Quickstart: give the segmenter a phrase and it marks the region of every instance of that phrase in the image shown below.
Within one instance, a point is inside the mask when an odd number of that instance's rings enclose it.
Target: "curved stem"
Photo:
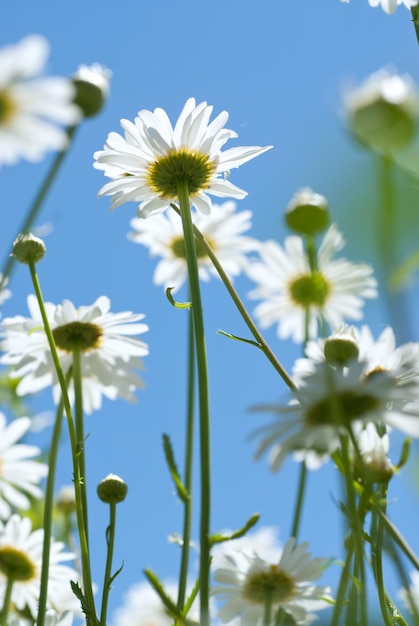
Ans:
[[[107,555],[104,578],[100,622],[101,626],[106,626],[107,611],[108,605],[109,594],[111,586],[113,552],[114,552],[115,529],[116,525],[116,503],[112,501],[109,505],[110,509],[110,518],[109,525],[106,532],[107,544]]]
[[[14,582],[14,578],[8,578],[5,591],[4,596],[3,606],[0,615],[0,626],[7,626],[7,619],[9,611],[11,601],[12,593]]]
[[[195,240],[191,214],[188,185],[187,181],[180,179],[177,184],[177,194],[179,201],[183,230],[190,292],[192,303],[192,313],[197,366],[199,398],[199,405],[201,482],[200,541],[200,626],[209,626],[209,579],[210,557],[210,500],[211,494],[210,471],[210,423],[208,377],[205,338],[203,316]]]
[[[295,508],[292,526],[291,535],[293,537],[297,540],[301,519],[303,499],[304,499],[305,490],[307,475],[307,469],[305,461],[300,462],[300,471],[298,493]]]
[[[67,129],[68,142],[65,148],[56,155],[51,167],[34,200],[32,205],[29,210],[25,219],[17,233],[15,238],[22,233],[28,233],[38,215],[44,200],[70,148],[71,142],[78,126],[72,126]],[[2,274],[2,282],[0,288],[4,283],[6,278],[10,276],[14,268],[16,260],[13,255],[8,255],[3,267]]]
[[[188,498],[184,503],[183,541],[179,579],[179,587],[178,594],[177,607],[181,612],[184,607],[186,591],[189,559],[191,534],[192,512],[192,480],[193,458],[194,425],[195,375],[195,360],[194,356],[195,350],[194,341],[193,322],[190,314],[188,320],[188,362],[187,385],[187,415],[186,436],[185,457],[184,480],[184,485],[188,493]]]
[[[44,504],[43,525],[44,533],[40,587],[37,620],[37,626],[43,626],[45,619],[47,604],[48,583],[49,573],[50,552],[52,533],[52,523],[54,499],[54,492],[56,468],[64,407],[63,397],[61,397],[57,410],[49,453],[48,462],[48,474],[46,486]]]
[[[286,384],[294,392],[296,387],[293,381],[285,369],[274,354],[252,319],[230,280],[206,239],[195,225],[193,225],[194,234],[199,244],[203,247],[218,273],[232,299],[244,321],[257,342],[259,347],[265,355]],[[181,213],[176,205],[171,204],[172,208],[179,214]]]

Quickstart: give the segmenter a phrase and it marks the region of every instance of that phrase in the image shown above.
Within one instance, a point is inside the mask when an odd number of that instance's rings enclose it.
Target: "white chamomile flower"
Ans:
[[[275,623],[276,614],[281,611],[290,616],[298,624],[309,624],[314,617],[313,612],[329,607],[325,599],[330,600],[330,589],[313,584],[323,574],[324,559],[312,559],[307,549],[309,544],[303,543],[297,546],[295,538],[291,538],[286,543],[279,559],[263,559],[256,552],[252,555],[244,554],[240,560],[230,555],[229,562],[225,567],[217,568],[214,573],[214,580],[216,584],[212,589],[212,593],[224,603],[218,611],[218,616],[225,624],[239,616],[241,626],[263,626],[266,605],[269,601],[272,607],[271,624]]]
[[[403,4],[407,9],[410,9],[418,4],[418,0],[368,0],[370,6],[375,7],[380,6],[387,14],[391,14],[396,11],[398,6]],[[349,0],[339,0],[345,3],[349,3]]]
[[[31,503],[29,497],[40,498],[43,492],[38,485],[47,474],[47,464],[31,460],[42,452],[35,446],[17,443],[31,428],[31,420],[27,417],[18,418],[7,424],[5,416],[0,412],[0,519],[8,519],[11,514],[11,507],[22,509],[28,509]]]
[[[242,234],[251,228],[251,211],[236,212],[236,204],[232,201],[228,201],[220,205],[213,205],[210,215],[195,212],[191,215],[193,222],[205,237],[227,274],[231,277],[238,275],[247,266],[248,260],[245,254],[257,249],[259,244],[256,240]],[[130,223],[134,230],[128,236],[130,240],[148,247],[151,255],[161,257],[154,274],[154,283],[166,287],[172,287],[175,291],[187,280],[187,268],[182,223],[180,217],[173,211],[158,215],[152,220],[146,220],[139,218],[133,218]],[[200,278],[205,281],[218,274],[203,247],[197,241],[197,254],[199,273]]]
[[[409,403],[406,398],[407,386],[398,386],[393,376],[384,371],[377,372],[370,376],[363,376],[365,369],[365,362],[353,362],[350,367],[335,369],[324,362],[315,364],[314,369],[303,377],[299,386],[294,393],[294,400],[287,406],[260,407],[276,413],[278,418],[273,422],[258,429],[253,435],[262,437],[257,452],[257,458],[270,448],[270,462],[273,470],[277,471],[288,453],[295,451],[313,451],[321,455],[329,455],[339,447],[340,443],[339,435],[354,431],[360,424],[369,422],[394,428],[410,436],[419,437],[419,412],[413,403]]]
[[[222,152],[221,149],[228,140],[237,136],[236,132],[224,128],[229,114],[224,111],[210,122],[213,107],[204,102],[197,104],[191,97],[186,102],[174,128],[166,112],[160,108],[139,111],[134,123],[123,119],[121,125],[124,131],[124,137],[114,132],[109,133],[104,149],[94,154],[96,168],[101,169],[112,181],[104,185],[99,192],[99,196],[112,195],[111,210],[127,202],[139,202],[138,217],[146,217],[163,211],[173,202],[178,202],[178,182],[187,183],[188,191],[191,202],[202,214],[209,214],[211,210],[210,195],[240,199],[246,196],[246,192],[232,184],[227,178],[230,170],[238,167],[272,147],[235,147]]]
[[[40,529],[32,531],[30,518],[21,518],[17,515],[12,515],[5,525],[0,522],[0,602],[3,606],[4,596],[9,578],[14,578],[12,589],[11,601],[18,611],[28,608],[32,617],[36,618],[39,598],[44,530]],[[71,580],[77,581],[78,577],[77,572],[72,568],[62,563],[73,560],[75,555],[64,551],[64,543],[52,541],[51,546],[48,589],[47,606],[60,613],[72,608],[62,600],[64,587],[71,590],[70,584]]]
[[[75,90],[71,80],[61,77],[39,77],[46,63],[49,52],[49,44],[41,35],[29,35],[16,44],[7,46],[0,50],[0,164],[13,165],[21,159],[32,161],[40,161],[47,151],[63,149],[67,142],[67,134],[60,124],[69,125],[74,124],[80,119],[80,111],[73,101]]]
[[[337,329],[345,319],[352,320],[360,319],[365,298],[377,297],[376,283],[371,266],[366,264],[354,263],[342,258],[334,259],[334,255],[342,249],[345,242],[336,226],[332,225],[325,235],[317,253],[317,269],[313,272],[310,268],[309,260],[300,236],[291,236],[286,238],[284,247],[272,240],[266,242],[260,246],[260,261],[251,262],[246,271],[257,287],[249,293],[250,298],[263,300],[255,309],[254,314],[263,329],[277,323],[278,336],[282,339],[290,338],[299,343],[305,340],[306,317],[308,316],[308,338],[317,337],[319,324],[324,320],[332,330]]]
[[[85,411],[89,413],[100,408],[102,395],[112,399],[120,397],[131,401],[135,400],[134,390],[143,386],[143,380],[135,373],[134,369],[143,369],[142,357],[148,354],[148,345],[134,336],[148,331],[148,326],[140,321],[144,318],[144,314],[134,314],[130,312],[110,313],[110,299],[102,295],[92,305],[76,308],[68,299],[61,305],[45,303],[46,312],[54,337],[63,371],[67,373],[73,363],[73,350],[80,351],[83,389],[83,403]],[[36,392],[54,384],[54,399],[58,402],[60,393],[49,347],[37,301],[35,296],[28,296],[28,306],[31,316],[27,318],[20,316],[4,319],[1,325],[2,337],[1,348],[5,352],[0,362],[13,366],[10,376],[21,379],[17,387],[17,394],[22,395]],[[70,383],[70,396],[73,387]]]
[[[167,611],[156,591],[152,588],[148,582],[143,582],[132,585],[124,596],[124,604],[115,611],[112,622],[114,626],[172,626],[174,621]],[[171,581],[164,581],[163,586],[167,594],[176,605],[178,585]],[[199,611],[196,598],[188,615],[188,621],[199,623]]]

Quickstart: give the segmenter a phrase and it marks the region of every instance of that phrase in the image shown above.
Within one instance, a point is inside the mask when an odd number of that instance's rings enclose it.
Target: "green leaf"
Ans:
[[[173,287],[168,287],[166,290],[166,294],[167,298],[172,305],[176,308],[184,309],[186,308],[187,309],[191,308],[192,304],[192,302],[187,302],[181,303],[174,300],[172,295],[171,293],[173,289]]]
[[[165,455],[166,460],[169,470],[172,479],[175,485],[178,495],[182,502],[185,502],[189,500],[190,496],[189,492],[185,487],[180,477],[176,464],[174,457],[173,450],[170,440],[169,436],[167,434],[163,434],[163,444]]]
[[[250,529],[256,525],[260,518],[260,514],[254,514],[248,520],[243,527],[231,534],[227,535],[223,534],[219,534],[211,535],[210,539],[211,545],[239,538],[245,535]]]
[[[144,569],[144,573],[153,588],[159,596],[169,613],[171,617],[181,621],[182,624],[184,622],[184,618],[181,611],[177,607],[176,605],[166,593],[163,586],[158,577],[155,573],[148,569]]]
[[[216,332],[226,337],[237,341],[242,342],[253,345],[254,346],[260,349],[262,348],[261,344],[253,340],[243,338],[224,331],[220,329]]]

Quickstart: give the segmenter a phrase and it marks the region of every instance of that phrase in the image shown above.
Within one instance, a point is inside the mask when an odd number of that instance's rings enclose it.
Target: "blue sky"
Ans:
[[[329,199],[333,216],[347,237],[346,257],[375,263],[376,196],[374,160],[355,145],[345,129],[341,101],[342,90],[389,63],[419,81],[419,50],[409,12],[402,6],[393,17],[368,6],[367,0],[342,4],[337,0],[303,1],[267,0],[187,0],[56,2],[45,0],[34,5],[16,0],[3,11],[0,38],[1,45],[17,41],[28,33],[42,33],[51,43],[48,74],[69,75],[81,64],[100,62],[112,70],[111,94],[104,111],[81,126],[65,165],[49,195],[37,224],[53,226],[46,240],[48,252],[39,269],[45,299],[57,303],[70,298],[77,306],[91,304],[100,295],[110,296],[113,311],[129,310],[145,313],[150,329],[146,339],[151,348],[144,375],[146,386],[135,405],[105,401],[102,410],[87,417],[88,482],[94,532],[93,567],[98,583],[102,578],[107,511],[95,496],[96,484],[111,471],[120,475],[129,483],[129,496],[119,511],[119,532],[116,542],[116,564],[125,561],[124,571],[114,584],[110,610],[119,604],[126,587],[141,579],[143,567],[151,567],[162,577],[177,576],[178,550],[167,542],[167,535],[181,530],[181,510],[163,462],[161,434],[170,433],[181,465],[184,423],[186,312],[171,308],[162,290],[151,284],[155,261],[150,259],[146,250],[127,241],[130,219],[135,215],[135,205],[126,205],[110,213],[108,200],[95,197],[105,178],[92,167],[92,153],[102,147],[110,130],[119,131],[120,118],[133,119],[139,109],[161,106],[175,120],[188,96],[214,104],[214,115],[225,109],[231,113],[228,126],[240,134],[234,145],[274,145],[274,149],[232,173],[230,180],[250,193],[238,208],[253,210],[253,237],[283,239],[287,233],[282,218],[284,208],[299,186],[311,186]],[[255,403],[271,403],[286,398],[286,389],[260,353],[216,334],[219,328],[239,335],[248,334],[220,282],[214,280],[203,288],[212,396],[213,506],[212,529],[237,528],[254,512],[262,513],[262,524],[279,526],[284,542],[288,537],[297,481],[297,467],[290,459],[279,475],[272,475],[265,460],[255,463],[249,433],[261,423],[261,417],[247,411]],[[342,525],[335,506],[339,491],[338,477],[330,464],[311,476],[301,537],[309,541],[314,555],[338,556]],[[31,200],[51,162],[50,157],[39,165],[23,164],[0,171],[2,183],[0,249],[4,258]],[[414,520],[419,511],[418,498],[408,469],[395,482],[391,514],[419,551]],[[26,296],[33,291],[25,268],[18,266],[12,280],[13,299],[4,306],[3,316],[26,315]],[[288,369],[301,350],[289,342],[279,343],[273,328],[265,335]],[[372,302],[366,305],[366,319],[378,333],[389,320],[383,304]],[[68,447],[63,443],[60,482],[71,482]],[[34,410],[50,410],[52,406],[48,392],[35,399]],[[244,277],[236,281],[237,289],[245,296],[251,285]],[[414,196],[418,188],[414,179],[400,178]],[[414,221],[414,205],[408,202],[405,214]],[[414,245],[411,234],[405,245]]]

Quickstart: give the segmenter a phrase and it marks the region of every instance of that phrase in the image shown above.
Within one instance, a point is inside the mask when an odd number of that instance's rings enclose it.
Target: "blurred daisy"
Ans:
[[[228,566],[216,569],[214,573],[214,581],[220,584],[213,586],[212,593],[220,597],[224,603],[218,612],[218,616],[224,623],[229,622],[236,617],[240,617],[240,625],[245,626],[263,626],[265,607],[268,601],[272,602],[272,624],[275,624],[275,615],[281,609],[293,619],[295,623],[304,624],[311,622],[314,616],[311,612],[329,607],[325,599],[330,599],[330,589],[312,584],[322,576],[325,561],[321,559],[312,559],[306,542],[296,546],[295,538],[291,538],[286,543],[279,559],[273,563],[273,559],[265,560],[255,553],[251,556],[246,553],[240,563],[231,555]]]
[[[222,152],[221,149],[229,139],[237,137],[236,132],[224,128],[229,114],[224,111],[209,123],[213,108],[205,102],[197,104],[191,97],[186,103],[174,127],[163,109],[157,108],[153,111],[141,110],[133,123],[125,119],[121,120],[124,137],[112,131],[109,135],[103,151],[96,151],[94,167],[104,170],[104,174],[113,180],[99,190],[99,196],[112,195],[111,210],[127,202],[139,202],[138,217],[146,217],[163,211],[173,202],[177,202],[177,185],[180,180],[186,180],[192,204],[203,214],[209,214],[211,209],[210,195],[240,199],[246,196],[246,192],[230,183],[227,179],[230,170],[236,168],[266,151],[272,147],[236,147]]]
[[[59,124],[69,125],[74,124],[80,119],[80,111],[73,101],[75,90],[71,80],[61,77],[38,78],[45,65],[49,52],[49,44],[41,35],[29,35],[16,44],[7,46],[0,50],[0,164],[13,165],[22,158],[32,161],[40,161],[48,150],[61,150],[66,145],[67,135]]]
[[[17,610],[21,611],[27,608],[32,616],[36,619],[39,597],[43,542],[44,532],[42,528],[32,531],[30,518],[21,518],[17,515],[13,515],[4,526],[0,521],[0,603],[3,605],[8,579],[14,579],[11,594],[11,601]],[[77,581],[78,577],[76,570],[62,563],[73,560],[75,554],[63,552],[64,544],[60,542],[52,542],[51,547],[47,605],[60,613],[66,611],[69,607],[62,602],[62,591],[64,587],[70,589],[70,580]]]
[[[259,244],[255,239],[242,235],[251,228],[251,211],[235,212],[236,204],[232,201],[228,201],[220,205],[213,205],[210,216],[199,213],[193,213],[192,217],[194,223],[207,240],[227,274],[231,277],[238,275],[247,265],[248,261],[246,253],[258,248]],[[175,212],[171,211],[164,214],[157,215],[153,220],[146,220],[139,218],[135,218],[130,221],[134,231],[127,236],[136,243],[142,244],[148,247],[152,256],[158,256],[162,257],[157,266],[154,275],[154,283],[177,290],[187,280],[187,270],[182,223],[180,218]],[[203,248],[197,243],[197,253],[200,278],[205,281],[218,274]]]
[[[339,447],[339,435],[360,427],[359,423],[371,423],[390,426],[410,436],[419,437],[419,412],[411,402],[409,405],[406,386],[398,387],[393,377],[386,372],[376,372],[374,376],[363,377],[365,362],[354,362],[348,369],[335,369],[325,363],[317,363],[313,371],[302,378],[301,384],[294,393],[295,399],[287,406],[269,406],[259,408],[277,413],[278,417],[275,421],[257,430],[253,436],[262,436],[257,452],[257,458],[270,448],[270,462],[273,470],[277,471],[288,453],[295,451],[312,451],[321,455],[329,455]]]
[[[315,338],[323,320],[328,323],[332,330],[338,328],[345,319],[357,320],[361,318],[364,298],[372,298],[377,296],[376,283],[371,266],[349,262],[345,259],[334,260],[333,256],[343,248],[345,241],[336,226],[332,225],[327,232],[319,248],[317,256],[317,271],[311,272],[309,262],[302,240],[299,236],[286,237],[284,248],[274,241],[270,240],[260,246],[261,261],[252,262],[247,269],[248,276],[257,284],[257,288],[250,292],[249,298],[264,300],[255,309],[254,313],[262,329],[277,323],[278,336],[282,339],[290,337],[296,342],[303,342],[305,338],[306,316],[308,314],[308,338]]]
[[[39,448],[31,445],[16,443],[30,430],[31,421],[27,416],[16,419],[7,425],[5,416],[0,412],[0,519],[8,519],[11,514],[11,507],[22,509],[28,509],[31,503],[26,494],[38,499],[44,494],[39,485],[40,481],[47,475],[47,466],[42,463],[30,460],[41,453]]]
[[[173,617],[170,617],[161,599],[148,582],[133,584],[124,597],[124,604],[115,611],[112,622],[113,626],[171,626],[174,622]],[[166,594],[171,598],[175,605],[177,600],[177,584],[166,580],[163,584]],[[196,599],[188,615],[188,621],[199,623],[199,612]]]
[[[143,381],[133,370],[143,368],[142,357],[148,354],[148,345],[134,336],[148,331],[148,325],[139,322],[145,315],[125,312],[115,314],[110,312],[110,300],[103,295],[91,305],[77,308],[67,299],[61,306],[45,302],[46,312],[54,337],[63,371],[67,374],[72,364],[74,349],[81,351],[82,366],[83,402],[85,412],[100,409],[102,394],[111,399],[118,397],[131,401],[135,400],[134,390],[143,386]],[[61,395],[38,305],[35,296],[28,296],[28,306],[31,316],[27,318],[20,316],[4,319],[1,325],[3,339],[0,346],[5,353],[0,360],[2,363],[13,366],[11,373],[12,377],[21,379],[17,387],[17,394],[22,395],[35,392],[54,384],[54,398],[57,403]]]
[[[267,560],[279,560],[282,552],[282,546],[278,539],[278,529],[274,527],[270,527],[264,526],[237,539],[216,544],[213,548],[211,554],[212,558],[211,565],[213,570],[221,568],[228,567],[232,559],[235,561],[236,565],[241,564],[245,567],[247,563],[247,559],[257,554],[260,558]]]
[[[418,0],[368,0],[370,6],[375,7],[380,6],[385,12],[389,14],[394,13],[399,5],[403,4],[406,8],[410,9],[418,4]],[[349,0],[342,0],[340,2],[349,3]]]

